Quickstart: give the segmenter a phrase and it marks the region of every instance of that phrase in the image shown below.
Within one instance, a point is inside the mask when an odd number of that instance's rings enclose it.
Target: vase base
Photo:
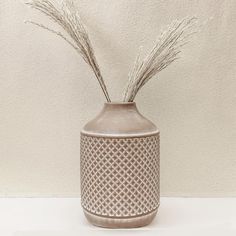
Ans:
[[[122,218],[106,217],[96,215],[89,212],[84,209],[84,213],[88,221],[93,225],[105,228],[133,228],[142,227],[147,225],[150,224],[155,217],[157,213],[157,209],[153,211],[143,215],[135,217],[126,217]]]

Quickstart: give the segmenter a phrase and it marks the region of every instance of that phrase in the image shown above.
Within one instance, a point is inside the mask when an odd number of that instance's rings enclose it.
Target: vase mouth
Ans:
[[[126,102],[115,101],[111,102],[106,102],[103,104],[108,105],[133,105],[136,103],[134,102]]]

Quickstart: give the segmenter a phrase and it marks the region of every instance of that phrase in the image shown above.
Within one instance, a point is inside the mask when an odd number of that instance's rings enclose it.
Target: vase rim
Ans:
[[[106,105],[128,105],[135,104],[135,102],[126,102],[114,101],[112,102],[105,102]]]

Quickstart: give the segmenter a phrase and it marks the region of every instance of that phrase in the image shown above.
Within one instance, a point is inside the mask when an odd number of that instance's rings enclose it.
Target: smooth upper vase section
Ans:
[[[140,114],[136,106],[136,102],[117,103],[119,102],[113,102],[109,103],[105,103],[103,108],[99,115],[85,125],[81,133],[94,136],[124,137],[133,137],[146,136],[155,134],[159,132],[156,126],[150,121]]]

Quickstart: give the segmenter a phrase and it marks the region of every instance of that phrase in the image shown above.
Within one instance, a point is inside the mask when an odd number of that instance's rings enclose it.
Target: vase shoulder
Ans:
[[[81,132],[84,134],[95,136],[109,136],[109,137],[113,136],[117,137],[119,136],[124,137],[131,136],[143,136],[155,134],[159,132],[157,128],[154,123],[153,123],[142,115],[138,110],[135,103],[131,102],[132,103],[105,103],[103,108],[101,112],[92,120],[86,124]]]

